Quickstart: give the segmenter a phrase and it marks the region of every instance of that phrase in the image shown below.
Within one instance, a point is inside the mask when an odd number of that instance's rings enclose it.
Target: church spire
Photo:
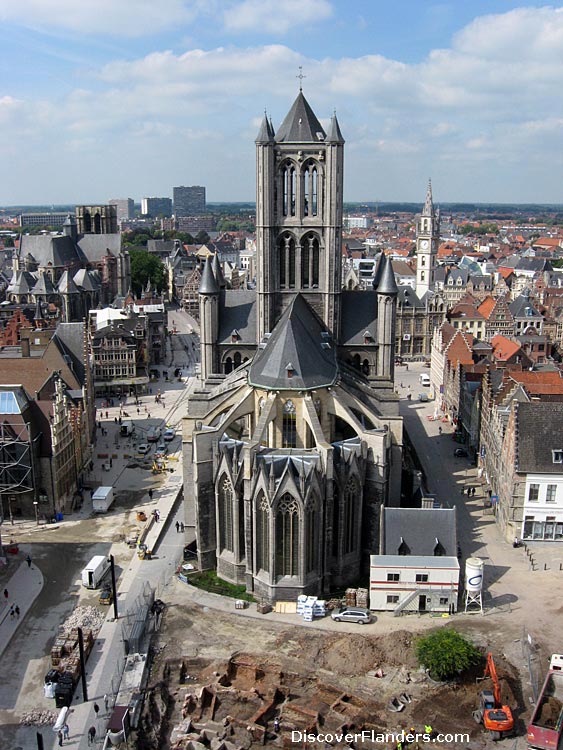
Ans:
[[[422,216],[430,216],[430,217],[434,216],[434,208],[432,194],[432,186],[430,178],[429,180],[426,195],[424,207],[422,212]]]

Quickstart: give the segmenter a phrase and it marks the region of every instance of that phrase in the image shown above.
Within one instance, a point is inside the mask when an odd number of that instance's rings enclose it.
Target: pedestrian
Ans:
[[[18,605],[16,605],[14,610],[16,618],[17,619],[19,619],[20,615],[20,609]]]
[[[104,694],[104,701],[106,713],[109,709],[109,696],[108,694]]]
[[[58,739],[58,744],[61,748],[63,745],[63,735],[62,731],[59,730],[57,735]]]
[[[156,508],[155,514],[156,518],[156,522],[159,522],[160,520],[160,511],[157,509]]]
[[[149,418],[150,420],[151,416],[150,412],[147,412],[148,416],[148,420]]]
[[[178,521],[177,520],[175,524],[177,533],[179,533],[180,527],[180,522]]]
[[[95,702],[93,708],[97,719],[99,712],[100,708],[98,704],[96,703]]]
[[[111,469],[113,465],[113,463],[112,459],[110,456],[109,463]]]
[[[117,424],[118,422],[118,421],[117,417],[114,417],[114,423]]]
[[[95,744],[96,730],[95,726],[91,726],[88,731],[88,744],[90,745]]]
[[[138,406],[137,408],[137,412],[138,416],[140,414],[140,410]]]
[[[148,492],[149,498],[151,501],[153,497],[153,491],[151,487]]]
[[[5,587],[3,594],[4,592],[4,597],[6,601],[7,601],[9,597],[9,593],[7,589]]]
[[[274,720],[274,730],[277,734],[279,732],[280,728],[280,720],[277,716]]]
[[[63,726],[62,730],[63,738],[66,740],[68,740],[70,736],[70,731],[69,727],[67,723],[66,722]]]
[[[181,533],[184,533],[185,527],[184,523],[182,522],[181,521],[180,526]]]
[[[106,419],[110,418],[108,416],[108,411],[106,411],[105,414]]]
[[[13,621],[15,614],[14,607],[13,603],[10,607],[9,613],[10,615],[10,617]]]
[[[26,561],[28,565],[28,568],[32,567],[31,566],[32,560],[29,554],[28,554],[26,558]]]
[[[442,428],[440,425],[438,429],[439,435],[442,435]]]

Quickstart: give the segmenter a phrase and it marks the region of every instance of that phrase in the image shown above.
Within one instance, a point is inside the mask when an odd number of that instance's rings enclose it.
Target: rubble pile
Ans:
[[[76,607],[72,614],[69,616],[62,626],[62,630],[67,633],[76,628],[89,629],[97,633],[103,624],[106,614],[92,606]]]
[[[20,719],[20,724],[28,726],[53,726],[57,720],[59,712],[50,710],[40,709],[35,709],[24,713]]]

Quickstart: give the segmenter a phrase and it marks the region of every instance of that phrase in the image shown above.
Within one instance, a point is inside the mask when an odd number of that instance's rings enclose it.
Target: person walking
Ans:
[[[179,533],[180,529],[180,522],[178,521],[177,520],[175,524],[177,533]]]
[[[152,487],[151,490],[150,488],[148,492],[149,498],[151,501],[153,497],[153,492]]]
[[[109,696],[108,694],[104,694],[104,703],[106,712],[108,712],[109,708]]]
[[[91,726],[88,731],[88,745],[92,745],[95,744],[96,730],[95,726]]]
[[[28,565],[28,568],[32,567],[31,566],[32,560],[29,554],[26,557],[26,561]]]
[[[59,747],[62,747],[63,745],[63,735],[62,731],[59,730],[57,735],[58,739],[58,743]]]
[[[180,529],[181,533],[184,533],[185,527],[184,523],[182,521],[180,524]]]
[[[67,723],[66,722],[63,726],[62,730],[63,738],[67,741],[70,737],[70,731],[69,727]]]
[[[98,716],[100,708],[98,704],[96,703],[95,702],[93,707],[96,717],[97,720]]]
[[[9,613],[10,615],[10,617],[13,621],[15,614],[14,607],[13,603],[10,607]]]
[[[15,615],[17,620],[20,616],[20,609],[18,605],[16,605],[14,609]]]
[[[9,597],[9,593],[7,589],[5,588],[3,593],[4,595],[5,600],[7,601]]]

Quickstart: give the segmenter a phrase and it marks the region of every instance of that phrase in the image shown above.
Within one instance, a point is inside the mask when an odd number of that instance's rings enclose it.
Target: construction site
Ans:
[[[403,629],[381,635],[330,632],[245,618],[196,605],[177,604],[168,608],[155,647],[155,654],[137,741],[138,750],[223,750],[248,749],[263,746],[284,748],[295,747],[295,732],[332,734],[374,732],[365,743],[354,741],[354,748],[394,747],[394,744],[373,742],[373,736],[412,730],[421,733],[428,724],[441,734],[467,733],[470,742],[449,742],[443,746],[476,749],[505,745],[495,743],[473,717],[482,690],[491,682],[483,679],[483,664],[464,677],[463,681],[436,683],[418,666],[415,654],[416,635]],[[500,653],[496,659],[503,701],[512,707],[517,735],[525,734],[525,705],[518,668]],[[346,742],[307,742],[307,747],[350,747]]]

